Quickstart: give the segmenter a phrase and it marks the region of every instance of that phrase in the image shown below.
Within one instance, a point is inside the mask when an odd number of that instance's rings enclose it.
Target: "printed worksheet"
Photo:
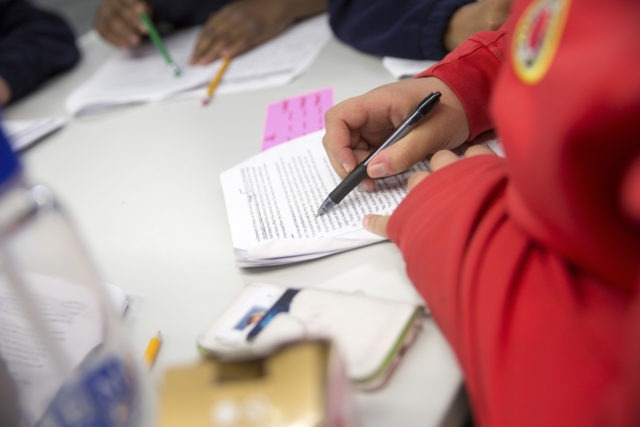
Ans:
[[[20,120],[5,120],[3,123],[4,129],[14,151],[22,151],[43,138],[61,128],[66,124],[66,117],[55,116],[57,117],[47,117],[38,119]]]
[[[75,115],[91,113],[123,105],[155,101],[178,96],[204,97],[206,87],[221,65],[222,59],[206,66],[189,66],[189,60],[201,27],[196,27],[167,36],[164,40],[171,57],[181,70],[180,76],[174,76],[162,56],[150,41],[130,51],[118,51],[87,81],[73,92],[66,101],[66,108]],[[331,35],[326,13],[300,22],[276,37],[234,58],[225,73],[216,93],[234,92],[285,84],[299,75],[309,67]]]
[[[317,131],[269,149],[226,171],[221,175],[221,179],[237,264],[243,266],[251,266],[281,264],[315,258],[378,242],[384,239],[365,230],[362,226],[362,218],[369,213],[390,214],[407,193],[406,180],[412,171],[428,169],[425,161],[407,173],[376,181],[376,189],[372,192],[355,189],[340,204],[324,215],[316,216],[318,208],[322,202],[341,180],[332,168],[321,142],[324,131]]]

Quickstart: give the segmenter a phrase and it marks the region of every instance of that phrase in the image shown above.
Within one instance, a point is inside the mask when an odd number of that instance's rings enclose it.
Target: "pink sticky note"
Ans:
[[[317,130],[324,129],[324,114],[333,105],[333,93],[332,88],[327,88],[272,103],[268,107],[262,145],[261,149],[265,150],[281,143]]]

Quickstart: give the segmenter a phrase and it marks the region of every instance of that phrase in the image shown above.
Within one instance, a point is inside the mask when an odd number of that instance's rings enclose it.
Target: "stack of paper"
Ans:
[[[397,206],[407,193],[406,180],[410,172],[427,169],[427,163],[421,163],[407,173],[376,181],[376,189],[373,193],[355,189],[337,207],[317,218],[316,213],[321,203],[340,181],[339,176],[332,169],[321,141],[324,131],[318,131],[271,148],[222,173],[221,179],[237,264],[245,267],[284,264],[316,258],[382,241],[384,239],[365,230],[362,226],[363,216],[370,213],[390,214]]]
[[[131,51],[117,52],[86,82],[72,93],[65,104],[72,114],[86,114],[121,105],[155,101],[177,96],[198,88],[198,92],[190,92],[191,96],[204,96],[206,86],[216,73],[221,64],[221,59],[207,66],[189,66],[188,63],[200,31],[199,27],[172,34],[164,40],[175,63],[181,68],[182,74],[176,78],[170,71],[163,58],[151,43],[146,43]],[[325,14],[303,21],[271,40],[233,59],[216,93],[232,92],[284,84],[292,80],[308,68],[327,41],[331,34]]]
[[[66,122],[65,117],[46,117],[48,118],[24,120],[8,120],[3,122],[3,126],[8,138],[11,142],[12,146],[15,151],[20,151],[24,150],[42,138],[64,126]]]

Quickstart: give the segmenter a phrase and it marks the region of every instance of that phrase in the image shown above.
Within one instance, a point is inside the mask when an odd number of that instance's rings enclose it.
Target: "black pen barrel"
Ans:
[[[368,176],[366,171],[367,166],[374,156],[387,147],[394,144],[405,136],[411,129],[415,127],[428,112],[432,110],[439,101],[441,96],[440,92],[436,91],[431,93],[425,97],[411,115],[403,121],[389,137],[378,148],[374,150],[333,190],[321,205],[318,211],[317,216],[322,215],[331,209],[341,201]]]
[[[338,185],[328,196],[336,205],[341,201],[368,176],[367,173],[367,168],[365,164],[360,164],[342,181]]]

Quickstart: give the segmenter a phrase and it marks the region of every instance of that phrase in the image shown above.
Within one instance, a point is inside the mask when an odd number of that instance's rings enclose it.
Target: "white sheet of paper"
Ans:
[[[193,66],[187,65],[201,27],[197,27],[175,33],[164,39],[167,49],[182,72],[179,77],[173,76],[162,57],[151,43],[146,43],[131,51],[117,52],[87,81],[73,92],[66,101],[66,107],[72,114],[86,114],[121,105],[154,101],[187,94],[194,96],[204,97],[207,86],[221,65],[221,59],[207,66]],[[278,36],[233,59],[220,84],[217,93],[231,92],[287,83],[308,68],[329,39],[331,34],[326,13],[298,23]]]
[[[10,373],[18,388],[21,402],[37,420],[43,413],[64,380],[52,362],[50,351],[34,332],[33,327],[23,313],[21,303],[10,287],[0,278],[0,354],[7,364]],[[27,281],[32,298],[36,305],[54,340],[61,350],[71,366],[77,366],[92,349],[102,341],[102,326],[99,318],[100,309],[95,298],[87,288],[69,283],[59,278],[30,274]],[[121,289],[113,285],[107,285],[107,292],[119,313],[123,313],[127,304],[127,297]]]
[[[12,146],[15,151],[20,151],[25,149],[45,136],[60,128],[66,124],[66,118],[62,117],[45,117],[47,118],[24,120],[9,120],[3,121],[2,125]]]
[[[385,240],[365,230],[362,226],[362,219],[367,213],[390,214],[407,193],[406,182],[409,172],[377,181],[375,192],[369,192],[356,189],[332,210],[319,217],[315,216],[321,203],[340,181],[339,176],[333,171],[321,142],[324,131],[318,131],[277,146],[263,152],[222,173],[221,180],[237,263],[242,266],[273,265],[315,258]],[[421,163],[411,171],[428,169],[426,163]]]
[[[383,65],[396,79],[411,78],[417,74],[425,70],[436,63],[438,61],[424,60],[415,60],[390,57],[383,57]]]

